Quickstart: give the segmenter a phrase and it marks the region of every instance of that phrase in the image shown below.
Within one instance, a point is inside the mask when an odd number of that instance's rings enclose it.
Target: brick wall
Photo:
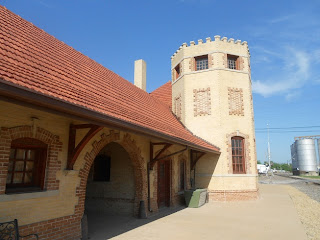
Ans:
[[[6,179],[8,167],[10,151],[11,143],[14,140],[20,138],[34,138],[40,140],[48,145],[48,154],[46,167],[45,188],[47,190],[57,190],[59,187],[59,180],[57,180],[56,175],[57,171],[61,170],[61,162],[58,158],[58,154],[62,149],[62,142],[59,141],[59,137],[42,128],[38,127],[34,131],[33,127],[29,126],[17,126],[19,127],[9,128],[2,127],[0,134],[0,194],[5,194]]]
[[[110,130],[109,134],[105,133],[102,134],[93,140],[90,147],[84,155],[80,155],[74,166],[75,169],[79,170],[80,185],[77,189],[77,193],[79,197],[79,205],[81,206],[80,211],[84,211],[85,196],[88,176],[91,166],[95,158],[104,147],[111,142],[115,142],[120,144],[127,152],[130,158],[131,162],[133,166],[135,186],[134,207],[134,215],[137,216],[138,214],[140,201],[143,200],[147,203],[147,187],[146,170],[146,166],[145,161],[141,155],[141,149],[137,146],[136,141],[132,139],[131,135],[125,133],[120,139],[120,133]],[[82,159],[81,156],[85,156]]]
[[[209,201],[238,201],[255,200],[259,198],[259,194],[258,190],[251,190],[241,191],[234,190],[230,191],[209,191]]]
[[[0,134],[0,194],[5,194],[5,190],[6,178],[8,166],[10,150],[12,140],[20,138],[34,138],[40,140],[48,145],[48,154],[46,167],[45,188],[46,191],[59,190],[59,181],[57,178],[57,172],[61,170],[61,162],[58,158],[58,153],[62,151],[62,143],[59,139],[59,137],[44,129],[39,127],[25,126],[19,126],[10,128],[2,127]],[[2,218],[7,216],[11,219],[8,214],[10,214],[19,220],[20,225],[19,229],[21,235],[26,235],[32,233],[38,233],[40,239],[66,239],[80,239],[81,231],[80,222],[82,214],[78,211],[73,215],[42,221],[30,224],[23,225],[27,217],[28,216],[22,215],[35,208],[43,206],[42,202],[45,201],[50,205],[50,201],[54,206],[56,199],[42,199],[37,201],[31,200],[24,200],[26,204],[19,210],[20,206],[16,205],[16,210],[10,202],[2,202],[8,206],[10,206],[8,213],[2,212]],[[50,218],[50,209],[44,208],[41,210],[42,214],[47,214]],[[55,208],[57,212],[61,209]],[[72,205],[73,200],[69,199]],[[75,209],[79,208],[79,204]],[[71,204],[65,204],[68,206]]]

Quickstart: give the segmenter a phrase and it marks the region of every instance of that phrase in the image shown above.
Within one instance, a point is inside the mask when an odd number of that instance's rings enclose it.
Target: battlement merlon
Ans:
[[[246,57],[250,57],[247,41],[235,40],[233,38],[221,37],[217,34],[212,41],[210,37],[206,38],[205,42],[201,39],[199,39],[197,45],[195,41],[190,41],[190,44],[184,43],[180,46],[178,50],[173,54],[171,58],[172,66],[173,67],[185,58],[194,57],[203,55],[211,53],[220,53],[218,52],[225,53],[240,56]]]

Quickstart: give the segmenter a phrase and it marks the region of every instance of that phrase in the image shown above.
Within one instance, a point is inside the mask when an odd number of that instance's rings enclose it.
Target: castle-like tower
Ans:
[[[196,172],[196,187],[208,187],[212,199],[255,198],[257,195],[257,178],[254,120],[251,83],[250,62],[250,55],[247,43],[225,37],[215,36],[214,42],[208,37],[205,43],[200,39],[197,44],[191,40],[189,47],[185,42],[172,57],[172,107],[173,111],[186,127],[196,135],[219,147],[221,151],[220,156],[207,154],[197,163]]]

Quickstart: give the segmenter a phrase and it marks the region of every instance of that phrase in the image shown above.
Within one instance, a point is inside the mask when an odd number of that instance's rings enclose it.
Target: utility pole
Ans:
[[[267,175],[270,176],[270,183],[272,183],[273,172],[271,168],[271,153],[270,142],[269,129],[269,125],[267,122],[268,136],[268,156],[269,168],[267,172]]]
[[[271,155],[270,142],[269,129],[269,125],[267,122],[267,126],[268,132],[267,130],[268,134],[268,157],[269,167],[269,171],[271,168]]]

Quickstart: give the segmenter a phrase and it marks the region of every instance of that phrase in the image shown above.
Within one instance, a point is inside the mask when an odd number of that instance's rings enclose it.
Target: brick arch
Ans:
[[[80,167],[79,173],[80,181],[80,185],[77,189],[77,195],[79,198],[79,212],[83,214],[84,210],[85,199],[87,180],[89,173],[91,167],[93,163],[95,158],[106,145],[112,142],[120,144],[127,152],[133,165],[135,184],[134,214],[138,216],[139,205],[140,201],[144,200],[146,204],[146,184],[147,180],[146,178],[146,174],[142,174],[147,172],[143,157],[141,155],[141,150],[136,143],[129,134],[125,134],[120,140],[120,134],[110,130],[110,132],[108,135],[103,133],[98,141],[94,141],[92,144],[92,149],[85,154],[84,160]],[[79,159],[79,157],[76,161],[76,165]]]
[[[245,153],[245,162],[246,174],[251,174],[252,172],[251,165],[250,146],[249,139],[249,135],[237,131],[230,134],[227,134],[227,139],[226,144],[227,142],[228,163],[228,173],[231,174],[233,173],[232,166],[232,149],[231,138],[234,137],[238,136],[243,138],[244,139]]]
[[[41,141],[48,145],[48,152],[46,168],[45,185],[45,190],[55,190],[59,189],[59,180],[56,179],[56,174],[61,168],[61,162],[58,158],[58,152],[62,152],[62,143],[59,139],[59,136],[53,134],[49,131],[45,129],[38,127],[26,126],[20,126],[9,128],[2,127],[0,131],[0,143],[4,150],[0,153],[0,172],[3,172],[0,175],[0,194],[5,194],[6,179],[10,154],[11,142],[16,139],[23,138],[33,138]]]

